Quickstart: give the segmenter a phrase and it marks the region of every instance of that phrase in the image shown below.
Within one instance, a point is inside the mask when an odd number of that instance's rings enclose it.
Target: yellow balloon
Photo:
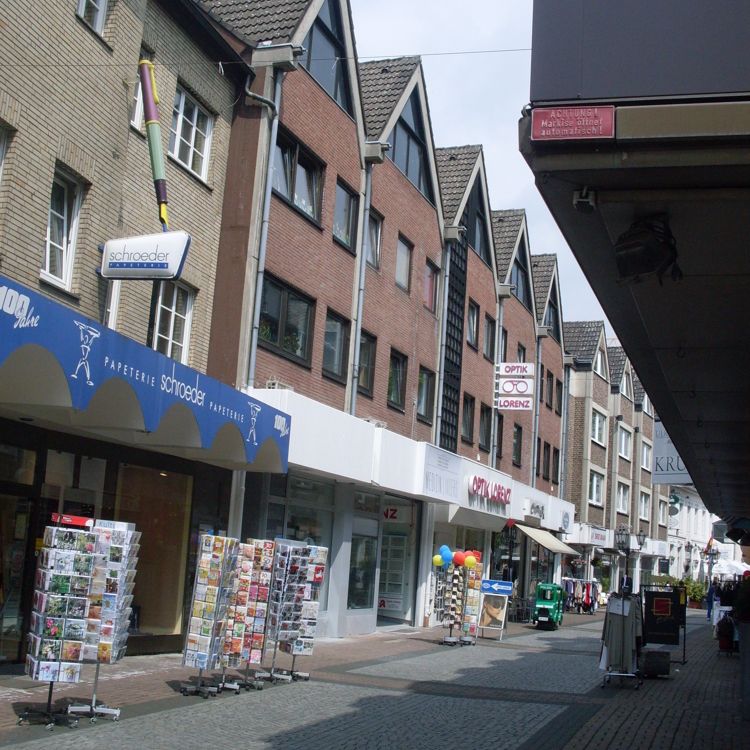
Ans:
[[[438,566],[442,566],[443,564],[443,559],[441,555],[437,554],[435,555],[434,555],[432,559],[433,565]]]
[[[472,555],[466,555],[464,562],[465,567],[471,569],[475,567],[477,563],[476,558]]]

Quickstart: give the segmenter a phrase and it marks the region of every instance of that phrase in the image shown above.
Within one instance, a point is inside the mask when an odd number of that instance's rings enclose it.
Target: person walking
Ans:
[[[714,601],[716,594],[716,586],[717,582],[715,578],[709,586],[706,597],[707,609],[707,618],[709,621],[711,620]]]

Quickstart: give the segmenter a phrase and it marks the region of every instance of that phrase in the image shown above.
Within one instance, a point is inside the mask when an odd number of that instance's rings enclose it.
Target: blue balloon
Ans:
[[[445,566],[452,562],[453,554],[450,549],[446,547],[445,549],[440,552],[442,558]]]
[[[447,545],[443,544],[439,549],[438,553],[442,556],[444,552],[449,551],[450,553],[450,549]]]

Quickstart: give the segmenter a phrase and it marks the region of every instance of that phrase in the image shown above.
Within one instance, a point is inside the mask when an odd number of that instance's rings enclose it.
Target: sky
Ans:
[[[518,151],[518,123],[522,108],[529,102],[529,81],[531,52],[532,0],[351,0],[357,52],[360,59],[418,54],[422,55],[435,145],[439,147],[479,144],[483,145],[491,208],[496,209],[526,209],[531,254],[557,253],[564,320],[606,320],[604,313],[568,246],[535,187],[532,173]],[[608,336],[612,329],[607,322]]]

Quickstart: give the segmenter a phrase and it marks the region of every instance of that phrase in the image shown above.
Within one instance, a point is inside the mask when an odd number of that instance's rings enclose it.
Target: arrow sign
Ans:
[[[511,581],[500,581],[489,579],[483,579],[481,582],[481,592],[487,594],[494,594],[512,596],[513,584]]]

